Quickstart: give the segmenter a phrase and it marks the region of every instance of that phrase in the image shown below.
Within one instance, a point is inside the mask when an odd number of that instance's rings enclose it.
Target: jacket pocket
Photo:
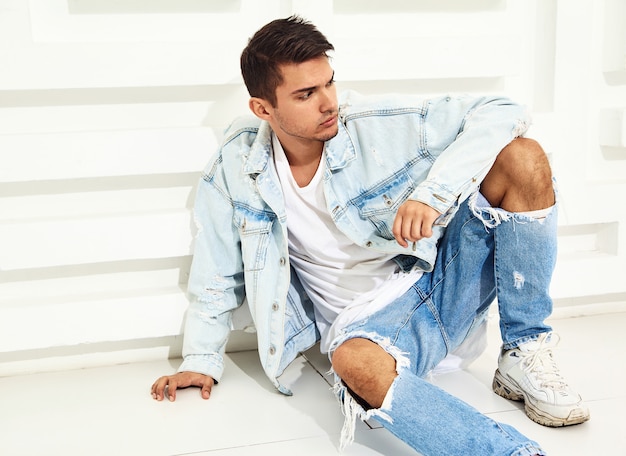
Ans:
[[[415,187],[414,182],[407,172],[403,171],[393,175],[387,179],[364,192],[352,202],[357,208],[361,217],[362,218],[371,222],[380,236],[389,240],[393,239],[392,228],[394,219],[399,207],[403,204],[412,193]]]
[[[242,259],[245,271],[254,271],[263,269],[265,265],[271,229],[275,218],[274,214],[270,212],[256,209],[249,206],[241,205],[235,207],[235,224],[239,231],[241,242]]]

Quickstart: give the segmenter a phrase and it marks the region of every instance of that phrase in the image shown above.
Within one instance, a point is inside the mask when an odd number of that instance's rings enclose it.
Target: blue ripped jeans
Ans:
[[[497,296],[500,318],[500,327],[504,348],[511,348],[552,329],[543,322],[553,310],[548,292],[556,255],[556,206],[542,220],[487,207],[477,207],[476,200],[482,196],[476,193],[460,206],[440,243],[435,270],[426,274],[404,295],[379,312],[347,327],[331,346],[331,352],[346,340],[358,337],[367,338],[379,344],[396,359],[397,376],[388,392],[381,408],[365,410],[350,394],[340,379],[336,378],[335,390],[347,419],[342,434],[342,447],[352,439],[356,416],[365,419],[374,416],[390,431],[425,456],[472,454],[521,456],[544,454],[540,447],[509,425],[498,423],[424,379],[429,372],[449,353],[455,350],[484,319],[489,306]]]

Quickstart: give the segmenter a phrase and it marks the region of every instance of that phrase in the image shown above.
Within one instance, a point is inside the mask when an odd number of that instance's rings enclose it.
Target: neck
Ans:
[[[317,141],[282,141],[279,136],[279,140],[287,158],[290,166],[306,166],[315,163],[316,165],[319,163],[324,147],[324,143]]]
[[[292,143],[286,146],[278,137],[287,158],[293,178],[301,188],[309,184],[315,175],[320,163],[324,146],[323,142],[307,142],[304,144],[301,142]]]

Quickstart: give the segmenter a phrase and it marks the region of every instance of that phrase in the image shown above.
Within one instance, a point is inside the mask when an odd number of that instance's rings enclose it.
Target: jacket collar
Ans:
[[[338,134],[330,140],[326,142],[326,157],[328,169],[334,171],[343,168],[350,162],[356,158],[356,151],[352,140],[345,126],[342,122],[338,122],[339,127]]]
[[[244,173],[249,174],[260,174],[267,170],[268,164],[272,154],[272,142],[271,138],[272,132],[271,128],[267,122],[263,121],[259,126],[258,131],[249,151],[248,158],[244,164],[243,169]],[[325,144],[327,167],[332,171],[345,167],[348,163],[356,158],[356,152],[350,136],[344,124],[339,122],[338,134]]]
[[[259,126],[256,136],[253,141],[250,148],[247,159],[244,163],[243,170],[245,174],[259,174],[266,170],[267,168],[272,149],[271,142],[271,135],[272,131],[268,122],[262,121]]]

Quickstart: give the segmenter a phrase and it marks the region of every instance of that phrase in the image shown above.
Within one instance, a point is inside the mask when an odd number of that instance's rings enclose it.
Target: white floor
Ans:
[[[137,456],[182,455],[239,456],[274,455],[335,455],[343,418],[325,378],[328,362],[313,350],[290,366],[282,380],[294,390],[293,398],[278,394],[264,376],[254,351],[230,354],[222,383],[214,388],[210,401],[202,401],[196,388],[181,391],[176,402],[154,402],[148,388],[157,377],[174,371],[179,361],[142,363],[55,373],[0,378],[0,455],[128,455]],[[573,427],[554,429],[537,425],[526,418],[519,405],[494,395],[490,388],[500,338],[493,322],[489,329],[489,350],[468,370],[437,376],[436,383],[496,419],[516,426],[525,434],[541,443],[551,456],[604,455],[626,455],[626,421],[621,411],[626,410],[626,313],[550,321],[563,338],[556,357],[567,377],[589,403],[592,417],[589,422]],[[374,423],[359,423],[355,442],[343,455],[414,455],[413,451]]]

